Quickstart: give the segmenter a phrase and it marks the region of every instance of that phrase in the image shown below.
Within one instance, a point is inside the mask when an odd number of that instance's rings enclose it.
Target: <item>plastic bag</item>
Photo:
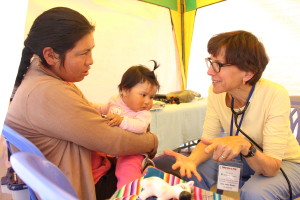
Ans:
[[[171,92],[166,94],[167,99],[176,98],[178,98],[181,104],[182,103],[186,103],[190,102],[196,97],[200,97],[202,96],[198,93],[191,90],[181,90],[179,91]]]

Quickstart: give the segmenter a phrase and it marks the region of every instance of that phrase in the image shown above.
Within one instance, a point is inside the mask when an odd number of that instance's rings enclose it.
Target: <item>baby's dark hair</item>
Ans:
[[[154,67],[153,71],[150,71],[148,68],[143,65],[138,65],[130,67],[123,75],[121,81],[122,82],[118,85],[119,91],[120,93],[122,90],[123,89],[130,89],[139,83],[143,83],[147,81],[152,85],[157,87],[157,90],[159,90],[160,86],[156,76],[154,72],[159,66],[155,60],[150,60],[154,62]]]

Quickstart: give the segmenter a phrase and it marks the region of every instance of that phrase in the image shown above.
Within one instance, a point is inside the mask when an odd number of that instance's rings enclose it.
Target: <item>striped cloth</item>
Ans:
[[[185,181],[173,175],[162,171],[158,169],[150,166],[144,176],[124,186],[118,191],[117,190],[116,196],[111,199],[120,200],[139,200],[138,196],[142,190],[140,182],[142,179],[154,176],[160,177],[161,178],[171,185],[174,185],[185,182]],[[194,187],[193,196],[194,194],[194,200],[234,200],[236,199],[228,197],[219,194],[196,187]],[[154,200],[157,198],[148,198],[148,200]]]

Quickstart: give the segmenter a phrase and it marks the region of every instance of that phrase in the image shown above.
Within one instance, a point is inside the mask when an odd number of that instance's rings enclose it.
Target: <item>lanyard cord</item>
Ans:
[[[237,113],[234,109],[234,99],[232,96],[231,107],[232,115],[231,119],[230,132],[230,136],[234,135],[233,134],[233,117],[236,121],[238,117],[238,115],[242,115],[241,119],[238,126],[236,123],[237,130],[235,135],[238,135],[240,127],[241,127],[243,121],[244,115],[250,103],[250,100],[254,91],[255,87],[255,84],[251,89],[247,99],[247,102],[243,110],[238,112]]]
[[[232,96],[231,107],[232,114],[230,132],[230,136],[232,136],[233,128],[233,117],[234,119],[234,123],[237,129],[236,134],[237,136],[240,131],[248,140],[249,140],[255,145],[257,146],[260,151],[263,151],[263,148],[261,147],[251,138],[240,128],[244,117],[244,115],[250,103],[250,100],[252,96],[255,86],[256,85],[254,85],[251,90],[248,97],[247,102],[243,110],[238,112],[237,113],[234,109],[234,99]],[[290,200],[292,200],[293,199],[292,190],[291,184],[286,174],[281,167],[280,170],[285,178],[287,182],[289,189],[290,196]],[[241,119],[239,124],[238,125],[237,120],[239,115],[242,115]]]

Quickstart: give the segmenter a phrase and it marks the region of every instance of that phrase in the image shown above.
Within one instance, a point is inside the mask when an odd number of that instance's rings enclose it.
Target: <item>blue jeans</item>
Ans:
[[[266,177],[256,173],[250,168],[246,161],[239,156],[236,158],[243,162],[243,167],[241,175],[240,188],[240,196],[242,200],[260,200],[267,199],[265,200],[282,199],[289,199],[289,190],[287,181],[280,170],[277,175],[273,177]],[[218,163],[211,159],[210,159],[205,162],[199,165],[197,168],[198,173],[202,176],[202,181],[199,182],[195,176],[191,178],[184,177],[183,179],[187,181],[192,180],[195,182],[195,186],[202,188],[206,190],[209,190],[211,186],[217,184],[218,167]],[[282,161],[282,168],[288,177],[292,187],[293,196],[300,193],[300,164],[287,161]]]

